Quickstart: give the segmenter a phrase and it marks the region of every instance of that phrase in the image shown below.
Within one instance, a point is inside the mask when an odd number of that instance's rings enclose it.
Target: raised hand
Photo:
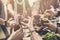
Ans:
[[[29,18],[25,18],[25,21],[27,21],[27,23],[25,22],[20,22],[24,25],[27,26],[30,30],[34,30],[33,25],[33,18],[31,17],[27,17]]]

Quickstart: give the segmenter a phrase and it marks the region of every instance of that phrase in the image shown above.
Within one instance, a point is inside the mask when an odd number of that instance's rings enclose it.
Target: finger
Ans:
[[[29,19],[32,17],[28,16]]]
[[[27,26],[28,26],[28,23],[21,22],[22,25]]]
[[[44,25],[50,25],[50,23],[44,23]]]

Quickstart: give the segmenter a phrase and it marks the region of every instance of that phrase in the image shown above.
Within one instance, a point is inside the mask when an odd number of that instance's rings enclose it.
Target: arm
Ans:
[[[9,9],[10,15],[14,16],[14,11],[11,4],[8,4],[7,7],[8,11]]]
[[[58,33],[60,33],[60,27],[56,27],[50,20],[49,21],[48,19],[49,23],[44,23],[45,26],[46,24],[48,28],[53,31],[56,32],[56,29]],[[58,31],[57,29],[58,28]]]
[[[55,25],[51,24],[49,24],[49,28],[53,31],[56,32],[56,29],[58,34],[59,32],[60,34],[60,27],[56,27]],[[59,29],[57,29],[57,28],[58,28]]]
[[[4,19],[0,18],[0,24],[2,24],[6,21]]]
[[[31,32],[31,36],[32,34],[33,39],[38,40],[42,40],[42,38],[37,32],[36,33],[34,28],[33,25],[33,21],[32,20],[34,19],[30,18],[27,20],[29,20],[28,24],[22,22],[22,24],[26,25],[29,29]]]
[[[9,40],[21,40],[23,37],[23,32],[21,28],[16,31],[17,32],[12,33],[8,39]]]

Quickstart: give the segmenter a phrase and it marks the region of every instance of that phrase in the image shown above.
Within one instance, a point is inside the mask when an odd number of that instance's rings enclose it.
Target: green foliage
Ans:
[[[48,32],[45,36],[46,40],[57,40],[57,38],[55,34],[51,32]]]

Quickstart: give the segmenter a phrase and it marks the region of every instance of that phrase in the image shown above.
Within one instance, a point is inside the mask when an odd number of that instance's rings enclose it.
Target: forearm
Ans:
[[[23,34],[22,29],[20,29],[16,31],[17,32],[12,33],[10,37],[9,36],[8,40],[17,40],[18,37],[18,40],[21,40],[23,36]]]
[[[56,27],[55,26],[51,26],[48,28],[54,32],[56,31]]]
[[[10,14],[14,16],[14,11],[13,10],[9,8],[8,11],[9,9]]]
[[[11,4],[8,4],[7,8],[8,6],[8,10],[13,17],[14,15],[14,11]]]
[[[39,34],[34,31],[33,33],[32,31],[32,36],[34,40],[42,40],[42,38]]]
[[[31,32],[31,34],[34,40],[42,40],[42,37],[37,33],[33,27],[31,28],[29,28]]]
[[[57,31],[57,33],[60,33],[60,27],[59,27],[52,26],[48,28],[55,32]],[[58,29],[57,30],[57,28],[58,28]]]

